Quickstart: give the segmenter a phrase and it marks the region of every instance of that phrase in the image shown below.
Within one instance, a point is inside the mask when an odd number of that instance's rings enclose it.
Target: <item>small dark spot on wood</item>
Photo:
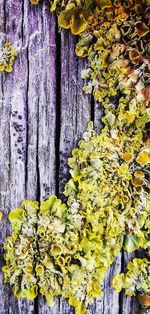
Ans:
[[[22,154],[21,148],[20,150],[18,147],[17,152],[18,154]]]
[[[19,135],[17,142],[19,143],[23,142],[23,138],[20,136]]]

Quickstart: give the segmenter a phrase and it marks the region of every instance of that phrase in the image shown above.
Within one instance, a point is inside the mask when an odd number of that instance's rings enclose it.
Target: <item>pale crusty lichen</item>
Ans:
[[[5,43],[4,47],[1,47],[0,50],[0,71],[11,72],[12,72],[13,64],[15,59],[17,55],[17,53],[15,49],[10,45],[10,43],[6,42],[8,43]]]

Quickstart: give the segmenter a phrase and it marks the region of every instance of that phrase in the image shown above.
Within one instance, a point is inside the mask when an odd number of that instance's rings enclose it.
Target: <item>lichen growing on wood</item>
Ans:
[[[150,119],[149,96],[149,52],[148,35],[149,1],[88,1],[74,0],[75,1],[50,1],[51,11],[56,11],[59,25],[64,28],[71,29],[72,34],[81,34],[76,49],[77,56],[89,58],[89,67],[82,72],[82,77],[88,79],[88,83],[84,87],[84,91],[93,95],[104,107],[103,129],[99,135],[94,132],[92,123],[90,123],[77,148],[73,150],[72,155],[68,162],[70,168],[71,178],[65,187],[65,194],[67,198],[67,204],[62,204],[56,196],[52,196],[40,205],[26,200],[20,208],[10,213],[10,218],[13,228],[13,234],[7,241],[5,245],[6,253],[6,265],[3,269],[6,282],[10,282],[15,295],[30,299],[36,297],[38,289],[46,299],[49,305],[53,304],[55,296],[60,295],[69,299],[69,303],[74,306],[78,314],[85,313],[95,298],[101,295],[101,283],[108,268],[122,248],[129,252],[142,248],[147,249],[150,245],[150,180],[150,146],[149,127]],[[32,211],[28,213],[28,206],[34,208],[32,221]],[[35,4],[40,1],[30,1]],[[19,246],[21,251],[16,250]],[[24,259],[20,258],[23,253]]]
[[[147,258],[142,259],[138,258],[136,258],[132,261],[128,262],[127,269],[127,271],[124,275],[124,273],[117,275],[116,276],[113,280],[113,286],[117,292],[120,292],[123,288],[128,296],[135,296],[138,294],[150,294],[150,280],[149,276],[150,270],[150,262]]]
[[[145,258],[142,259],[138,258],[134,258],[132,261],[128,262],[127,268],[127,272],[116,275],[114,279],[113,280],[113,285],[114,289],[118,292],[124,291],[126,295],[131,296],[129,297],[136,296],[141,305],[141,309],[140,313],[143,314],[148,314],[150,310],[150,263],[149,259]]]
[[[3,245],[6,252],[5,256],[6,264],[3,268],[5,282],[10,282],[11,287],[13,288],[13,292],[16,297],[26,298],[30,300],[34,299],[38,295],[37,283],[37,279],[35,275],[35,257],[37,253],[36,229],[37,219],[38,218],[37,214],[39,209],[38,202],[34,202],[25,200],[20,207],[10,212],[9,217],[12,227],[12,235],[7,238],[7,242]]]
[[[77,148],[73,152],[69,162],[72,177],[65,187],[65,193],[68,197],[67,205],[63,204],[56,196],[52,196],[41,204],[40,209],[36,202],[25,201],[20,208],[10,212],[9,218],[12,224],[13,232],[5,244],[6,256],[5,254],[6,264],[3,269],[6,282],[10,282],[15,295],[29,299],[34,298],[38,290],[45,297],[49,305],[53,305],[55,296],[59,295],[68,298],[70,304],[74,306],[77,313],[86,313],[86,309],[94,300],[101,295],[101,283],[108,268],[113,261],[115,256],[120,252],[122,247],[129,252],[142,248],[146,249],[149,245],[149,223],[150,207],[149,196],[147,192],[147,181],[143,175],[147,170],[147,163],[141,163],[141,154],[147,150],[146,145],[142,145],[140,154],[128,154],[123,152],[123,140],[119,138],[114,139],[107,135],[104,128],[101,134],[96,135],[91,124],[89,126]],[[140,190],[132,181],[134,177],[145,180]],[[132,141],[129,146],[132,147]]]
[[[92,93],[97,100],[101,102],[106,100],[111,101],[110,97],[123,93],[120,85],[120,81],[126,83],[126,76],[130,76],[132,80],[135,75],[135,80],[140,78],[143,84],[143,94],[150,83],[149,76],[149,27],[149,7],[144,0],[138,6],[139,10],[138,14],[136,11],[137,9],[136,5],[127,13],[123,5],[119,4],[110,6],[107,10],[98,10],[95,15],[95,24],[93,29],[90,24],[86,31],[81,36],[76,48],[77,55],[82,56],[88,55],[90,66],[87,70],[83,72],[83,77],[89,79],[89,83],[84,88],[85,92]],[[90,34],[90,43],[89,40],[89,32]]]
[[[17,53],[15,49],[13,48],[9,42],[8,42],[4,44],[4,47],[0,47],[0,71],[11,72],[12,72],[13,66],[14,61],[17,55]]]

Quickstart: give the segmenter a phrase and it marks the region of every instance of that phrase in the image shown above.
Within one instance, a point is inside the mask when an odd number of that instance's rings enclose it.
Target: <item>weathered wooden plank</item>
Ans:
[[[56,22],[54,16],[50,15],[48,6],[44,2],[34,8],[27,0],[0,0],[0,39],[4,40],[6,31],[8,40],[19,50],[19,55],[15,62],[13,74],[4,74],[0,76],[0,191],[0,209],[5,211],[2,227],[3,232],[0,231],[0,314],[10,313],[15,314],[31,314],[37,311],[42,314],[66,314],[73,313],[72,309],[64,299],[57,298],[54,308],[50,309],[41,296],[34,303],[14,298],[8,286],[3,284],[1,268],[2,260],[2,244],[10,230],[6,214],[26,197],[42,200],[55,192],[63,198],[64,185],[69,177],[69,170],[67,166],[67,160],[87,126],[87,122],[94,119],[96,132],[100,130],[100,123],[101,111],[98,103],[94,104],[82,91],[81,69],[85,68],[86,60],[76,58],[74,50],[77,39],[66,31],[62,31],[61,36],[56,34]],[[104,293],[102,298],[96,302],[91,309],[91,314],[121,314],[138,313],[137,302],[130,298],[116,294],[111,287],[112,278],[123,269],[131,255],[124,254],[124,259],[120,256],[116,258],[114,263],[107,272],[104,283]]]
[[[60,166],[59,179],[60,183],[59,185],[60,195],[62,195],[64,188],[64,186],[68,179],[68,173],[67,160],[71,153],[72,149],[76,147],[78,139],[81,139],[82,135],[86,128],[88,122],[91,118],[91,106],[89,101],[89,97],[82,93],[81,70],[85,61],[77,58],[75,54],[75,47],[77,39],[65,31],[62,31],[61,36],[61,100],[61,121],[60,144]]]
[[[86,128],[88,122],[91,118],[91,106],[90,102],[89,97],[82,92],[81,85],[82,85],[81,78],[81,68],[82,70],[86,61],[77,58],[75,54],[75,47],[77,39],[71,35],[66,31],[63,30],[61,34],[61,113],[60,144],[60,152],[59,185],[59,195],[64,201],[65,197],[63,196],[64,186],[68,180],[69,176],[69,170],[67,164],[67,160],[71,153],[72,149],[76,147],[78,140],[82,138],[82,135]],[[61,299],[60,301],[60,305],[62,308],[62,313],[72,313],[72,309],[67,302]]]
[[[26,84],[22,84],[24,79],[26,83],[26,63],[24,55],[20,53],[15,65],[14,70],[12,74],[3,74],[4,81],[3,90],[4,96],[2,109],[7,110],[4,119],[1,118],[2,123],[5,123],[5,129],[2,129],[2,143],[4,143],[2,151],[8,150],[7,156],[2,156],[2,165],[1,170],[8,166],[8,177],[4,172],[2,173],[3,179],[3,187],[5,187],[6,199],[6,203],[3,203],[3,207],[7,213],[13,208],[17,206],[25,197],[25,191],[26,145],[26,116],[25,112],[26,94]],[[11,42],[16,47],[20,50],[22,39],[22,35],[21,31],[22,25],[22,4],[19,0],[14,3],[11,1],[7,2],[3,1],[4,19],[4,29],[6,33],[6,40]],[[14,298],[6,286],[4,286],[4,294],[2,291],[1,299],[4,305],[1,308],[1,313],[29,313],[33,308],[33,302],[18,300]],[[7,232],[9,232],[9,225],[7,221],[6,226]],[[3,229],[3,235],[5,235],[5,229]]]
[[[38,148],[39,176],[40,176],[40,197],[41,201],[48,197],[56,192],[56,135],[58,126],[57,123],[57,109],[56,111],[57,103],[56,87],[57,69],[56,70],[57,62],[56,35],[56,22],[54,16],[49,13],[46,6],[43,6],[43,26],[42,24],[43,32],[41,38],[43,42],[42,55],[41,74],[40,76],[42,81],[39,100],[39,125]]]
[[[10,111],[9,104],[4,105],[4,75],[0,74],[0,158],[0,208],[3,213],[3,219],[0,225],[0,305],[1,313],[4,314],[6,310],[8,313],[9,303],[9,287],[3,284],[3,277],[1,269],[3,265],[3,242],[5,238],[7,229],[7,215],[9,208],[9,188],[8,184],[9,180],[9,135],[8,137],[9,131],[9,119]],[[0,1],[0,44],[3,45],[5,38],[5,22],[4,7],[4,3]],[[5,164],[4,162],[5,159]]]
[[[38,76],[39,80],[38,89],[39,105],[38,140],[38,153],[37,170],[39,173],[39,193],[40,201],[43,201],[43,199],[48,198],[51,194],[55,194],[56,190],[56,141],[57,121],[56,112],[57,114],[56,106],[57,108],[56,88],[57,90],[56,81],[57,76],[56,69],[57,62],[56,57],[57,57],[56,44],[56,22],[54,16],[49,13],[48,7],[44,4],[41,8],[39,19],[41,18],[40,47],[40,51],[37,44],[37,60],[39,64],[40,72]],[[45,301],[41,296],[39,296],[37,305],[39,314],[46,313],[59,313],[59,300],[57,298],[53,309],[50,308]],[[38,72],[38,66],[37,69]]]
[[[10,153],[12,157],[12,167],[10,170],[10,178],[12,201],[11,199],[12,208],[17,207],[26,196],[27,198],[27,146],[27,136],[28,124],[27,126],[28,116],[27,106],[28,100],[28,56],[26,52],[22,47],[23,39],[26,36],[23,32],[24,14],[24,10],[23,8],[24,2],[16,1],[15,4],[12,0],[6,3],[6,32],[8,40],[19,50],[19,55],[16,61],[14,69],[14,73],[12,77],[12,87],[11,87],[13,95],[12,102],[12,114],[13,118],[12,127],[16,132],[16,136],[11,131],[13,137],[12,141],[12,147],[10,147]],[[10,313],[34,313],[34,301],[18,300],[11,295],[13,302],[13,307],[9,309]],[[14,197],[15,199],[15,205],[14,202]],[[31,174],[32,177],[32,171]]]
[[[0,151],[1,155],[0,162],[0,208],[3,212],[4,213],[2,223],[1,221],[0,230],[0,289],[1,293],[0,298],[0,306],[1,312],[2,314],[6,313],[5,311],[9,312],[8,311],[9,307],[9,287],[3,284],[3,277],[2,273],[1,268],[3,265],[3,242],[5,239],[6,234],[8,226],[7,217],[8,212],[10,207],[9,196],[10,191],[9,188],[9,142],[10,144],[9,135],[9,127],[10,109],[10,105],[8,102],[4,104],[4,89],[3,87],[4,77],[2,74],[0,77]]]

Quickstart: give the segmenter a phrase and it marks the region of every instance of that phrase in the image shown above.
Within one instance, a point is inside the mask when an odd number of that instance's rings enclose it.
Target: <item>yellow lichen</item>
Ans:
[[[2,48],[0,48],[0,71],[11,72],[13,67],[13,63],[17,55],[17,53],[15,49],[9,44],[11,43],[5,43],[4,47]]]

